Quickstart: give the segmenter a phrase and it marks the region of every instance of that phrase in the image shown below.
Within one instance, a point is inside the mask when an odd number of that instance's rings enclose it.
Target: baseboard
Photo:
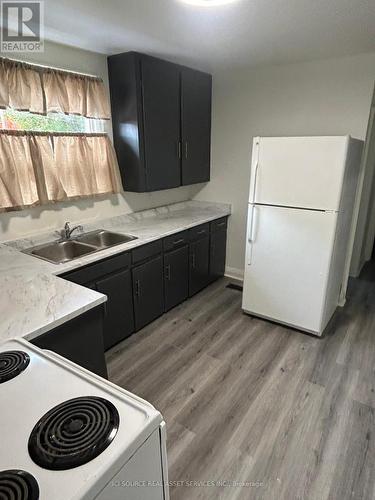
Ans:
[[[340,307],[344,307],[346,303],[346,297],[344,296],[345,297],[340,297],[339,299],[338,306]]]
[[[244,276],[244,270],[227,266],[225,270],[225,276],[232,279],[243,282]]]

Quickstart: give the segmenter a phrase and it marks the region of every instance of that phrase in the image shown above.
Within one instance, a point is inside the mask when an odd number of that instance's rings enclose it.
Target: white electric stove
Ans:
[[[21,500],[169,500],[168,488],[165,425],[159,412],[147,402],[51,352],[38,349],[26,341],[16,339],[0,344],[0,498]]]

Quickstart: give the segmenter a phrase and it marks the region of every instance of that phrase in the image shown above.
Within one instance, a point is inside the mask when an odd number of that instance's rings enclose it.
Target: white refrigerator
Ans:
[[[247,313],[297,328],[321,336],[338,305],[344,304],[346,282],[344,278],[358,177],[363,143],[348,136],[328,136],[324,137],[258,137],[254,139],[253,146],[247,223],[246,254],[242,308]]]

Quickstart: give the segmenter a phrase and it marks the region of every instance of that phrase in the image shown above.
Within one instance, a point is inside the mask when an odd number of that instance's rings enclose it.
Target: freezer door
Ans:
[[[294,207],[308,208],[324,210],[338,210],[344,174],[349,136],[311,137],[259,138],[254,140],[251,174],[249,202]]]
[[[243,307],[244,311],[315,333],[320,335],[330,264],[336,229],[337,213],[254,205],[249,207],[249,215],[243,297]]]

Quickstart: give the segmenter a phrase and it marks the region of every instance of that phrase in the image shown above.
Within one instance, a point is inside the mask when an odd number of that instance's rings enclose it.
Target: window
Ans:
[[[46,115],[36,114],[26,111],[19,111],[9,108],[0,111],[0,128],[7,130],[18,130],[44,132],[88,133],[95,133],[106,132],[107,124],[106,120],[96,119],[90,119],[82,116],[62,113],[52,112]]]
[[[83,197],[115,193],[121,191],[121,184],[115,152],[106,132],[110,113],[109,101],[103,81],[99,78],[32,65],[0,58],[0,211],[21,209],[25,207]]]

